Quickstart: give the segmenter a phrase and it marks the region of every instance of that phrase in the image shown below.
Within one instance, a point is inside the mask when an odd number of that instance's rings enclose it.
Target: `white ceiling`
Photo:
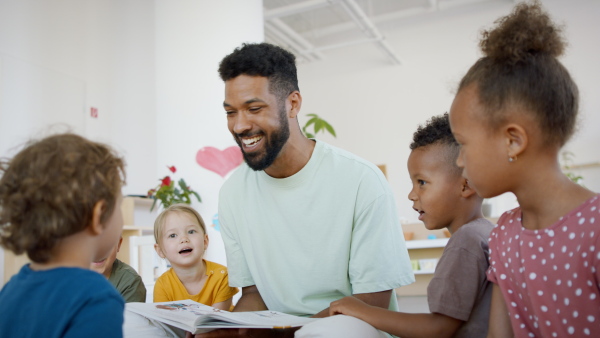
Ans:
[[[327,50],[360,44],[364,44],[374,48],[378,47],[388,58],[392,64],[401,64],[401,58],[385,39],[384,35],[377,26],[393,20],[401,20],[429,13],[447,10],[451,8],[471,6],[484,2],[511,2],[515,0],[263,0],[266,41],[283,47],[293,52],[301,63],[313,62],[326,58]]]

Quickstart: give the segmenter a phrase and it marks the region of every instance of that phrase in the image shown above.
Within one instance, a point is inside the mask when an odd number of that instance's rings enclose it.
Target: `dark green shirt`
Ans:
[[[146,302],[146,289],[141,278],[138,274],[131,266],[116,259],[113,264],[109,281],[117,290],[122,296],[126,302]]]

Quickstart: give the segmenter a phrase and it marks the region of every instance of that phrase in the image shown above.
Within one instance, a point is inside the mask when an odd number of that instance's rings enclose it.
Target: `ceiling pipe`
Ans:
[[[518,2],[523,0],[462,0],[444,1],[430,0],[425,6],[410,8],[378,15],[370,18],[371,21],[375,24],[379,24],[403,19],[440,11],[450,10],[451,9],[475,4],[499,2]],[[305,34],[309,35],[318,33],[320,37],[346,32],[357,26],[354,22],[346,22],[326,27],[322,27],[315,31],[306,31]],[[431,7],[433,3],[435,6]]]
[[[284,42],[281,44],[289,49],[295,54],[304,58],[309,62],[317,60],[306,47],[300,45],[295,41],[285,34],[276,26],[270,21],[265,23],[265,32],[274,37],[281,42]]]
[[[309,0],[306,1],[270,10],[264,10],[265,27],[270,36],[273,36],[308,61],[320,60],[325,58],[321,51],[369,42],[376,42],[391,59],[395,64],[402,64],[399,58],[391,47],[385,40],[385,38],[360,7],[354,0]],[[369,38],[320,47],[315,47],[281,20],[279,18],[333,5],[338,3],[343,7],[354,22],[363,32]]]
[[[392,60],[395,63],[399,65],[403,63],[388,43],[384,40],[385,38],[377,28],[371,21],[366,14],[354,0],[342,0],[340,3],[350,16],[367,36],[371,37],[374,42],[375,40],[378,44]]]
[[[265,20],[270,20],[276,18],[298,14],[304,12],[329,6],[340,1],[341,0],[309,0],[302,2],[298,3],[273,9],[265,10],[263,15]]]
[[[362,39],[349,41],[336,44],[327,45],[319,47],[314,48],[313,51],[322,51],[332,49],[340,48],[354,45],[366,43],[377,42],[378,40],[379,39],[371,38],[365,38],[367,39]]]
[[[296,56],[299,63],[308,63],[314,61],[314,59],[312,59],[306,56],[292,46],[288,44],[288,42],[283,40],[278,36],[271,31],[267,30],[265,30],[265,37],[267,37],[269,41],[271,41],[275,44],[285,48],[291,52]]]
[[[275,18],[268,21],[284,34],[293,40],[298,44],[301,49],[305,51],[304,53],[314,54],[310,57],[312,57],[318,60],[322,60],[326,57],[318,51],[316,51],[314,46],[299,34],[278,18]]]

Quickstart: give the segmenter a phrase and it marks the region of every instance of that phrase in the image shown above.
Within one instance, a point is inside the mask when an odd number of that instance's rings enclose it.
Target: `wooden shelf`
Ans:
[[[148,231],[153,232],[154,230],[153,226],[147,226],[129,225],[124,225],[123,228],[123,230],[135,230]]]

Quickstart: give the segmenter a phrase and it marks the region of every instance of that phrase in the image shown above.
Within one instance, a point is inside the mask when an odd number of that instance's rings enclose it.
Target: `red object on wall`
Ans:
[[[98,118],[98,109],[94,107],[91,107],[90,110],[90,114],[92,118]]]
[[[239,146],[232,146],[222,150],[208,146],[200,149],[196,155],[196,161],[200,166],[218,174],[219,175],[224,178],[228,173],[240,165],[243,161],[243,156]]]

